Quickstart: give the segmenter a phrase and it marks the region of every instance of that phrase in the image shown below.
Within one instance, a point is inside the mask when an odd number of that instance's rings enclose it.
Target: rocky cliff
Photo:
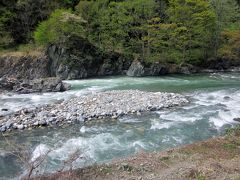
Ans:
[[[201,72],[201,68],[197,68],[194,66],[187,64],[183,64],[179,65],[156,62],[150,63],[143,62],[138,60],[132,61],[131,58],[127,58],[120,54],[115,52],[109,53],[104,53],[85,39],[71,37],[67,41],[62,44],[54,45],[49,46],[46,52],[36,56],[29,55],[21,56],[7,56],[7,55],[0,57],[0,77],[7,77],[19,79],[36,79],[50,77],[57,77],[63,80],[68,79],[79,79],[96,76],[119,75],[126,74],[129,76],[157,76],[174,73],[187,74]],[[233,66],[232,61],[214,61],[212,60],[205,63],[206,65],[202,68],[209,68],[217,70],[226,70]]]
[[[1,56],[0,59],[0,78],[4,76],[6,76],[10,78],[25,79],[33,79],[49,77],[50,76],[49,71],[49,60],[47,56],[42,54],[37,56],[31,55],[23,55],[19,56],[13,55],[9,55]]]
[[[49,46],[46,52],[40,55],[36,56],[29,55],[21,56],[11,56],[7,55],[0,57],[0,77],[7,77],[21,79],[34,79],[50,77],[58,77],[63,80],[68,79],[79,79],[96,76],[118,75],[125,74],[131,64],[131,60],[128,59],[118,53],[111,53],[107,54],[102,52],[85,39],[74,38],[70,38],[64,45],[53,45]]]
[[[102,52],[97,48],[87,41],[83,39],[75,38],[77,39],[69,39],[67,43],[63,46],[59,45],[60,46],[52,45],[48,48],[47,53],[51,63],[50,68],[50,72],[51,76],[55,76],[59,77],[63,79],[80,79],[88,77],[98,76],[117,75],[123,74],[127,71],[131,64],[131,60],[128,59],[118,53],[111,53],[107,54]]]
[[[188,74],[195,73],[200,71],[200,69],[194,66],[187,64],[181,65],[162,63],[158,62],[150,63],[145,63],[140,61],[134,60],[136,61],[133,61],[130,67],[127,72],[127,75],[130,76],[136,77],[147,76],[159,76],[169,74]]]

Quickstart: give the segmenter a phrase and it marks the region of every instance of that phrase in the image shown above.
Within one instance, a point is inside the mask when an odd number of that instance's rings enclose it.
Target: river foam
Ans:
[[[195,104],[205,107],[203,109],[204,110],[212,116],[208,118],[210,119],[209,120],[215,127],[220,128],[225,125],[228,124],[232,124],[237,123],[232,119],[237,118],[239,118],[240,114],[240,91],[236,89],[230,89],[226,90],[222,90],[211,92],[212,93],[206,92],[202,92],[194,94],[193,96],[195,99]]]

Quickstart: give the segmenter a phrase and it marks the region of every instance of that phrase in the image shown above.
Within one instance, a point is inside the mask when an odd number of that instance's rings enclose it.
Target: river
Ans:
[[[20,109],[49,104],[94,92],[110,90],[114,90],[137,89],[145,91],[149,91],[174,92],[182,94],[188,97],[190,103],[185,106],[167,109],[161,111],[142,114],[142,116],[124,116],[117,120],[98,120],[61,127],[54,127],[42,128],[31,130],[14,132],[6,138],[12,145],[16,145],[26,146],[30,153],[29,158],[33,160],[41,154],[49,151],[48,155],[42,166],[38,169],[38,173],[53,172],[62,168],[64,163],[72,154],[78,150],[81,152],[81,157],[74,162],[74,167],[81,167],[98,163],[108,162],[114,159],[126,157],[133,155],[141,151],[159,151],[185,144],[207,139],[222,134],[226,128],[236,125],[236,122],[232,119],[240,117],[240,73],[213,73],[211,74],[177,75],[158,77],[130,78],[130,77],[120,76],[94,79],[66,81],[72,84],[72,90],[62,93],[27,94],[27,95],[8,94],[0,95],[0,109],[5,108],[9,109],[9,114]],[[2,135],[0,138],[0,179],[17,179],[25,170],[25,166],[14,156],[8,153],[13,149]]]

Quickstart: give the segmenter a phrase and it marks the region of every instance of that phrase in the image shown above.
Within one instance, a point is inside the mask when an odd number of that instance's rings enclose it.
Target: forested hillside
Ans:
[[[0,47],[2,50],[7,49],[17,49],[23,45],[29,47],[37,46],[46,47],[51,44],[63,44],[72,37],[86,40],[98,48],[100,52],[107,53],[117,52],[126,56],[146,62],[162,62],[178,64],[186,63],[196,65],[201,65],[205,63],[209,60],[228,60],[239,61],[240,55],[240,0],[129,0],[50,0],[2,0],[0,3]]]

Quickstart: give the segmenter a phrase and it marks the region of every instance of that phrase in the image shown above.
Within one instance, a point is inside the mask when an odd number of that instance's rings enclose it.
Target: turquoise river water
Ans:
[[[81,157],[74,162],[74,167],[81,167],[98,163],[108,162],[114,159],[126,157],[133,155],[141,151],[159,151],[185,144],[207,139],[222,134],[226,128],[236,125],[233,119],[240,117],[240,73],[214,73],[212,74],[178,75],[158,77],[133,78],[123,76],[94,79],[66,81],[72,84],[72,90],[62,93],[30,94],[26,95],[8,94],[0,95],[0,109],[7,108],[12,112],[25,108],[46,104],[50,104],[78,96],[82,96],[89,93],[116,89],[120,90],[131,89],[136,89],[147,91],[176,92],[187,96],[191,103],[184,106],[164,110],[156,112],[146,113],[141,116],[124,116],[117,120],[94,120],[90,122],[82,123],[61,127],[43,128],[19,132],[15,132],[6,139],[0,135],[0,179],[18,179],[27,169],[21,161],[9,152],[15,150],[8,144],[26,146],[29,153],[29,161],[32,161],[40,155],[49,151],[48,155],[37,173],[43,173],[52,172],[62,169],[64,162],[78,149],[81,153]]]

